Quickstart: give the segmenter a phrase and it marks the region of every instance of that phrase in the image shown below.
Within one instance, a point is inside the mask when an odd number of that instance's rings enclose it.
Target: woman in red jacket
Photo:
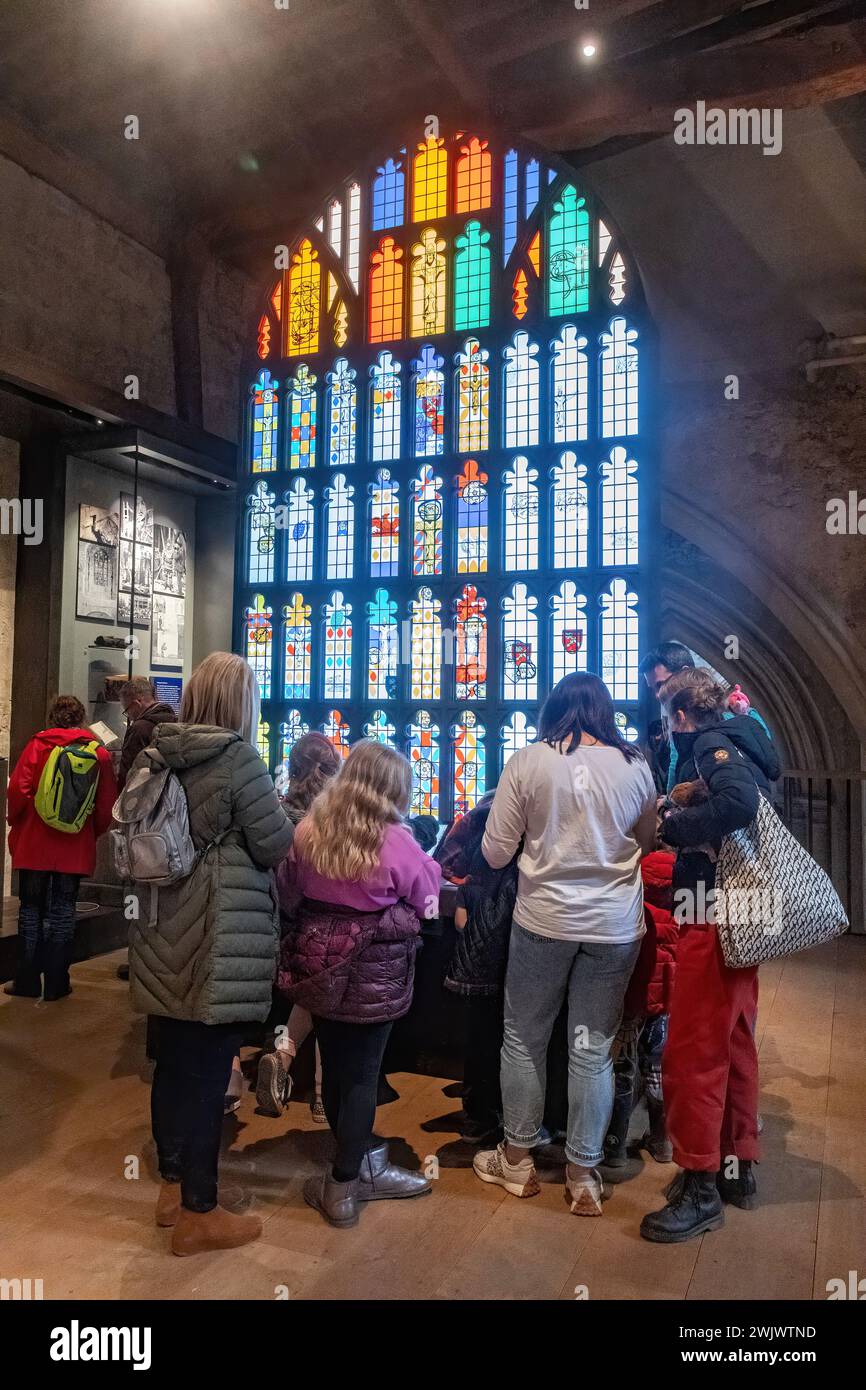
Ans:
[[[12,773],[8,789],[7,816],[10,827],[9,844],[13,869],[18,871],[19,917],[14,981],[5,988],[7,994],[55,1001],[70,993],[69,975],[75,920],[76,897],[81,878],[92,876],[96,858],[96,839],[110,826],[117,787],[108,750],[100,745],[97,750],[99,769],[94,807],[78,833],[70,833],[50,827],[39,815],[34,804],[41,774],[52,750],[75,742],[98,741],[84,726],[85,708],[75,696],[57,696],[49,709],[48,727],[35,735],[27,744]]]

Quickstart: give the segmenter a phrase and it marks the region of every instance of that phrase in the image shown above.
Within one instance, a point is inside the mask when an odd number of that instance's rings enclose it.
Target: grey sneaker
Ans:
[[[258,1108],[266,1114],[275,1117],[281,1116],[290,1097],[292,1086],[292,1079],[285,1060],[286,1055],[280,1048],[272,1052],[263,1054],[259,1061],[257,1074],[256,1099]]]

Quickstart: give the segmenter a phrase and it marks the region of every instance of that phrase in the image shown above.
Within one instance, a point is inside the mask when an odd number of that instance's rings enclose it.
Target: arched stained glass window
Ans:
[[[251,419],[251,472],[256,473],[272,472],[278,468],[277,450],[279,422],[279,383],[271,378],[271,373],[263,368],[251,389],[252,400]]]
[[[321,725],[321,731],[334,747],[341,759],[347,758],[350,750],[350,728],[339,710],[334,709],[329,711],[327,717]]]
[[[399,573],[399,484],[391,478],[390,470],[382,468],[377,471],[375,482],[370,486],[370,573],[373,578],[393,578]]]
[[[626,738],[643,729],[637,659],[652,641],[654,547],[642,527],[654,514],[653,365],[658,357],[637,268],[614,220],[568,164],[491,131],[447,131],[408,130],[326,191],[306,226],[289,242],[285,271],[267,277],[250,323],[243,372],[243,484],[239,487],[234,646],[252,662],[260,684],[271,766],[283,767],[283,727],[328,728],[341,747],[368,734],[404,751],[435,728],[436,813],[447,821],[494,785],[505,759],[534,738],[540,705],[556,679],[571,670],[596,670],[610,683]],[[431,804],[433,785],[415,772],[415,804]]]
[[[269,491],[266,482],[262,479],[248,500],[249,512],[249,528],[247,558],[247,580],[254,584],[267,584],[273,582],[275,575],[275,545],[276,535],[274,505],[276,500],[275,494]]]
[[[410,335],[415,336],[427,336],[444,332],[446,327],[446,303],[447,287],[445,249],[446,243],[433,228],[428,227],[421,234],[420,240],[412,246],[410,305]]]
[[[327,542],[326,575],[328,579],[349,579],[353,578],[354,558],[354,488],[348,485],[344,474],[336,473],[331,486],[325,488],[327,523]]]
[[[342,592],[334,590],[324,608],[324,672],[323,693],[326,700],[350,701],[352,693],[352,623],[351,618],[352,606],[344,600]]]
[[[432,720],[429,712],[422,709],[417,712],[414,719],[407,729],[408,751],[412,772],[412,787],[410,814],[439,817],[439,767],[440,761],[439,728]]]
[[[445,443],[444,358],[428,345],[421,349],[420,355],[413,363],[414,409],[414,452],[416,457],[440,456],[444,451]]]
[[[287,717],[279,726],[280,743],[279,748],[279,762],[286,770],[286,782],[288,779],[288,762],[292,747],[306,734],[310,732],[310,725],[304,721],[300,711],[296,708],[292,708],[287,711]]]

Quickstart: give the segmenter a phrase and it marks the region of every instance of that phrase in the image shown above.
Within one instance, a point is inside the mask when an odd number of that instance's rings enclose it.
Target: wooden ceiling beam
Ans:
[[[465,59],[466,45],[455,43],[444,26],[439,24],[420,0],[391,0],[391,4],[399,11],[438,68],[470,108],[480,114],[488,109],[488,95],[486,82],[476,76],[475,64],[470,65]]]
[[[600,14],[591,6],[589,10],[579,10],[565,4],[558,5],[556,15],[551,15],[549,7],[535,0],[517,29],[498,41],[490,41],[489,34],[480,34],[478,47],[475,54],[475,63],[488,73],[498,67],[548,47],[577,40],[588,32],[602,34],[614,24],[655,6],[656,0],[607,0]]]

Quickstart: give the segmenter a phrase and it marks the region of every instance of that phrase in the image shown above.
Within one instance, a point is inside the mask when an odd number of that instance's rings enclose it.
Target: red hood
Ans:
[[[649,852],[641,862],[641,872],[646,900],[651,904],[663,908],[669,908],[672,900],[672,881],[675,856],[672,852],[660,850]]]
[[[34,737],[35,741],[40,744],[47,750],[59,746],[63,746],[72,742],[91,741],[100,742],[92,731],[80,728],[71,729],[55,727],[40,731]]]

